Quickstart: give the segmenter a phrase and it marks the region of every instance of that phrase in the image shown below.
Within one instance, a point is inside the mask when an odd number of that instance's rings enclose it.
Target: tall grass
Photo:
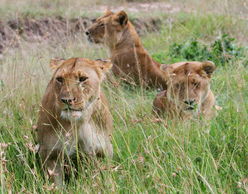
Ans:
[[[63,190],[64,193],[127,193],[131,192],[140,193],[241,193],[248,192],[248,187],[246,179],[248,175],[248,111],[248,69],[238,60],[217,69],[212,78],[212,88],[217,98],[217,104],[223,108],[212,121],[196,120],[181,122],[177,120],[164,120],[160,122],[154,118],[151,112],[153,98],[156,94],[155,90],[144,91],[137,87],[133,88],[125,85],[115,86],[107,82],[102,86],[108,98],[114,121],[113,143],[114,147],[114,158],[110,161],[97,161],[80,163],[78,176],[71,176]],[[67,37],[65,46],[58,44],[53,45],[45,42],[41,44],[22,43],[20,48],[8,53],[1,58],[0,89],[0,185],[1,193],[13,192],[46,193],[54,191],[60,193],[42,173],[40,164],[35,151],[35,128],[40,100],[51,75],[48,65],[50,58],[61,56],[67,58],[71,57],[106,58],[107,54],[106,49],[97,46],[91,47],[82,37],[82,33],[71,37]],[[152,53],[168,49],[171,42],[180,41],[182,37],[186,37],[191,34],[189,26],[198,26],[197,33],[191,32],[196,36],[207,42],[209,38],[201,34],[210,34],[215,37],[215,32],[218,26],[213,27],[213,20],[204,20],[200,17],[193,20],[187,20],[183,23],[153,34],[148,34],[142,38],[147,50]],[[227,29],[231,30],[234,26],[224,18],[218,20],[223,22]],[[209,26],[207,33],[200,24]],[[166,39],[170,36],[170,41],[160,41]]]

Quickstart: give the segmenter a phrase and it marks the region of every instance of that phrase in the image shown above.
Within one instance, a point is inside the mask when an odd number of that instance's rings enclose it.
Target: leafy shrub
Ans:
[[[233,61],[234,59],[238,59],[243,60],[243,64],[246,65],[248,64],[248,60],[246,58],[245,53],[247,50],[247,48],[239,46],[235,44],[235,39],[230,37],[226,34],[224,34],[215,40],[212,44],[208,45],[201,42],[195,39],[191,39],[182,43],[175,43],[170,46],[167,55],[171,60],[170,62],[185,61],[200,61],[209,60],[213,61],[216,65],[220,65],[222,66],[226,63]],[[165,53],[160,53],[153,55],[154,59],[161,62],[165,60]]]
[[[184,42],[186,43],[179,44],[175,43],[170,46],[169,51],[169,56],[172,58],[188,60],[205,60],[208,58],[210,58],[211,54],[208,49],[206,45],[204,45],[196,40],[192,40],[188,41]]]
[[[243,58],[245,53],[245,49],[244,47],[240,47],[235,44],[235,39],[230,37],[226,34],[223,34],[221,38],[217,39],[211,46],[210,48],[211,50],[211,56],[210,60],[214,61],[214,62],[219,64],[223,64],[232,60],[232,59]]]

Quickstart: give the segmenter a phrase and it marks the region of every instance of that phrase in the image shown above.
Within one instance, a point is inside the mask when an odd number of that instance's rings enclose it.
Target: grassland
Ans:
[[[80,162],[78,177],[72,176],[62,192],[67,193],[158,193],[248,193],[248,187],[248,86],[248,70],[244,63],[243,59],[237,58],[231,62],[219,65],[212,79],[212,88],[217,98],[218,105],[222,107],[217,117],[210,121],[198,120],[181,122],[176,120],[167,120],[163,122],[156,122],[151,113],[152,101],[157,91],[145,91],[137,87],[132,88],[122,85],[116,87],[108,83],[104,83],[104,89],[109,101],[114,120],[114,132],[113,136],[114,152],[114,159],[109,161]],[[22,41],[19,48],[11,49],[1,57],[0,62],[0,187],[0,193],[16,192],[33,193],[44,193],[55,192],[60,193],[44,176],[40,168],[40,164],[35,153],[35,127],[40,100],[51,75],[48,65],[50,58],[57,57],[73,57],[104,58],[108,56],[105,48],[88,45],[82,34],[77,34],[63,38],[63,44],[46,42],[33,43]],[[150,54],[166,53],[162,62],[167,63],[174,60],[167,55],[170,45],[176,42],[180,43],[193,38],[210,45],[221,33],[227,33],[236,38],[237,44],[243,47],[247,45],[247,20],[224,13],[219,14],[213,13],[204,14],[198,12],[194,13],[179,13],[165,18],[169,22],[159,31],[147,34],[141,38]],[[247,52],[244,58],[248,58]]]

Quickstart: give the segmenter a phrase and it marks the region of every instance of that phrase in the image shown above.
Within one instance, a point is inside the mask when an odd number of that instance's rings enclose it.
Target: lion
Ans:
[[[53,182],[57,185],[62,185],[63,181],[63,166],[64,158],[70,158],[78,149],[90,157],[98,156],[112,158],[113,150],[111,142],[112,124],[112,117],[109,110],[107,101],[101,89],[101,84],[104,78],[105,73],[111,68],[112,64],[107,61],[96,61],[83,58],[72,58],[67,60],[51,60],[50,66],[54,69],[54,73],[48,85],[42,100],[37,127],[38,133],[38,142],[40,146],[39,154],[45,167]]]
[[[136,31],[133,25],[129,20],[127,14],[123,11],[116,13],[110,12],[112,11],[107,11],[104,15],[96,19],[91,26],[87,29],[85,33],[89,42],[97,44],[102,44],[106,45],[109,49],[111,54],[111,60],[113,64],[112,70],[114,74],[118,77],[120,77],[130,83],[140,84],[146,87],[166,88],[166,83],[164,79],[164,75],[160,69],[161,64],[153,60],[143,46],[139,36]]]
[[[171,118],[180,118],[184,119],[202,115],[202,116],[206,118],[210,118],[214,115],[215,111],[214,112],[215,99],[214,95],[210,88],[210,81],[212,73],[215,71],[216,67],[213,62],[209,61],[204,62],[183,62],[177,63],[170,65],[163,65],[161,68],[164,72],[166,79],[168,76],[167,83],[168,88],[162,92],[158,93],[154,100],[153,105],[153,110],[158,116],[165,115]]]

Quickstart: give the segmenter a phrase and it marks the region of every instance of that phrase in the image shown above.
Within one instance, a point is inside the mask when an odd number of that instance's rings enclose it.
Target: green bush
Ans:
[[[206,45],[204,45],[196,40],[189,40],[184,43],[180,44],[174,43],[171,45],[169,49],[169,53],[168,53],[170,57],[175,59],[190,60],[205,60],[209,58],[210,58],[211,54]]]
[[[235,44],[235,39],[230,37],[228,34],[223,34],[222,36],[217,38],[212,44],[208,45],[203,43],[196,39],[191,39],[186,41],[182,43],[173,43],[171,46],[170,44],[168,53],[159,53],[153,55],[154,59],[160,62],[164,61],[166,57],[170,58],[172,63],[180,61],[200,61],[209,60],[213,61],[216,65],[221,66],[225,64],[234,60],[243,60],[243,64],[246,65],[248,64],[248,60],[246,58],[245,53],[247,52],[247,48],[239,46]]]
[[[240,47],[235,44],[235,39],[230,37],[226,34],[223,34],[221,38],[217,39],[211,46],[210,49],[211,54],[210,56],[210,60],[214,61],[217,64],[223,64],[232,60],[236,58],[236,59],[240,58],[244,58],[245,49],[244,47]]]

